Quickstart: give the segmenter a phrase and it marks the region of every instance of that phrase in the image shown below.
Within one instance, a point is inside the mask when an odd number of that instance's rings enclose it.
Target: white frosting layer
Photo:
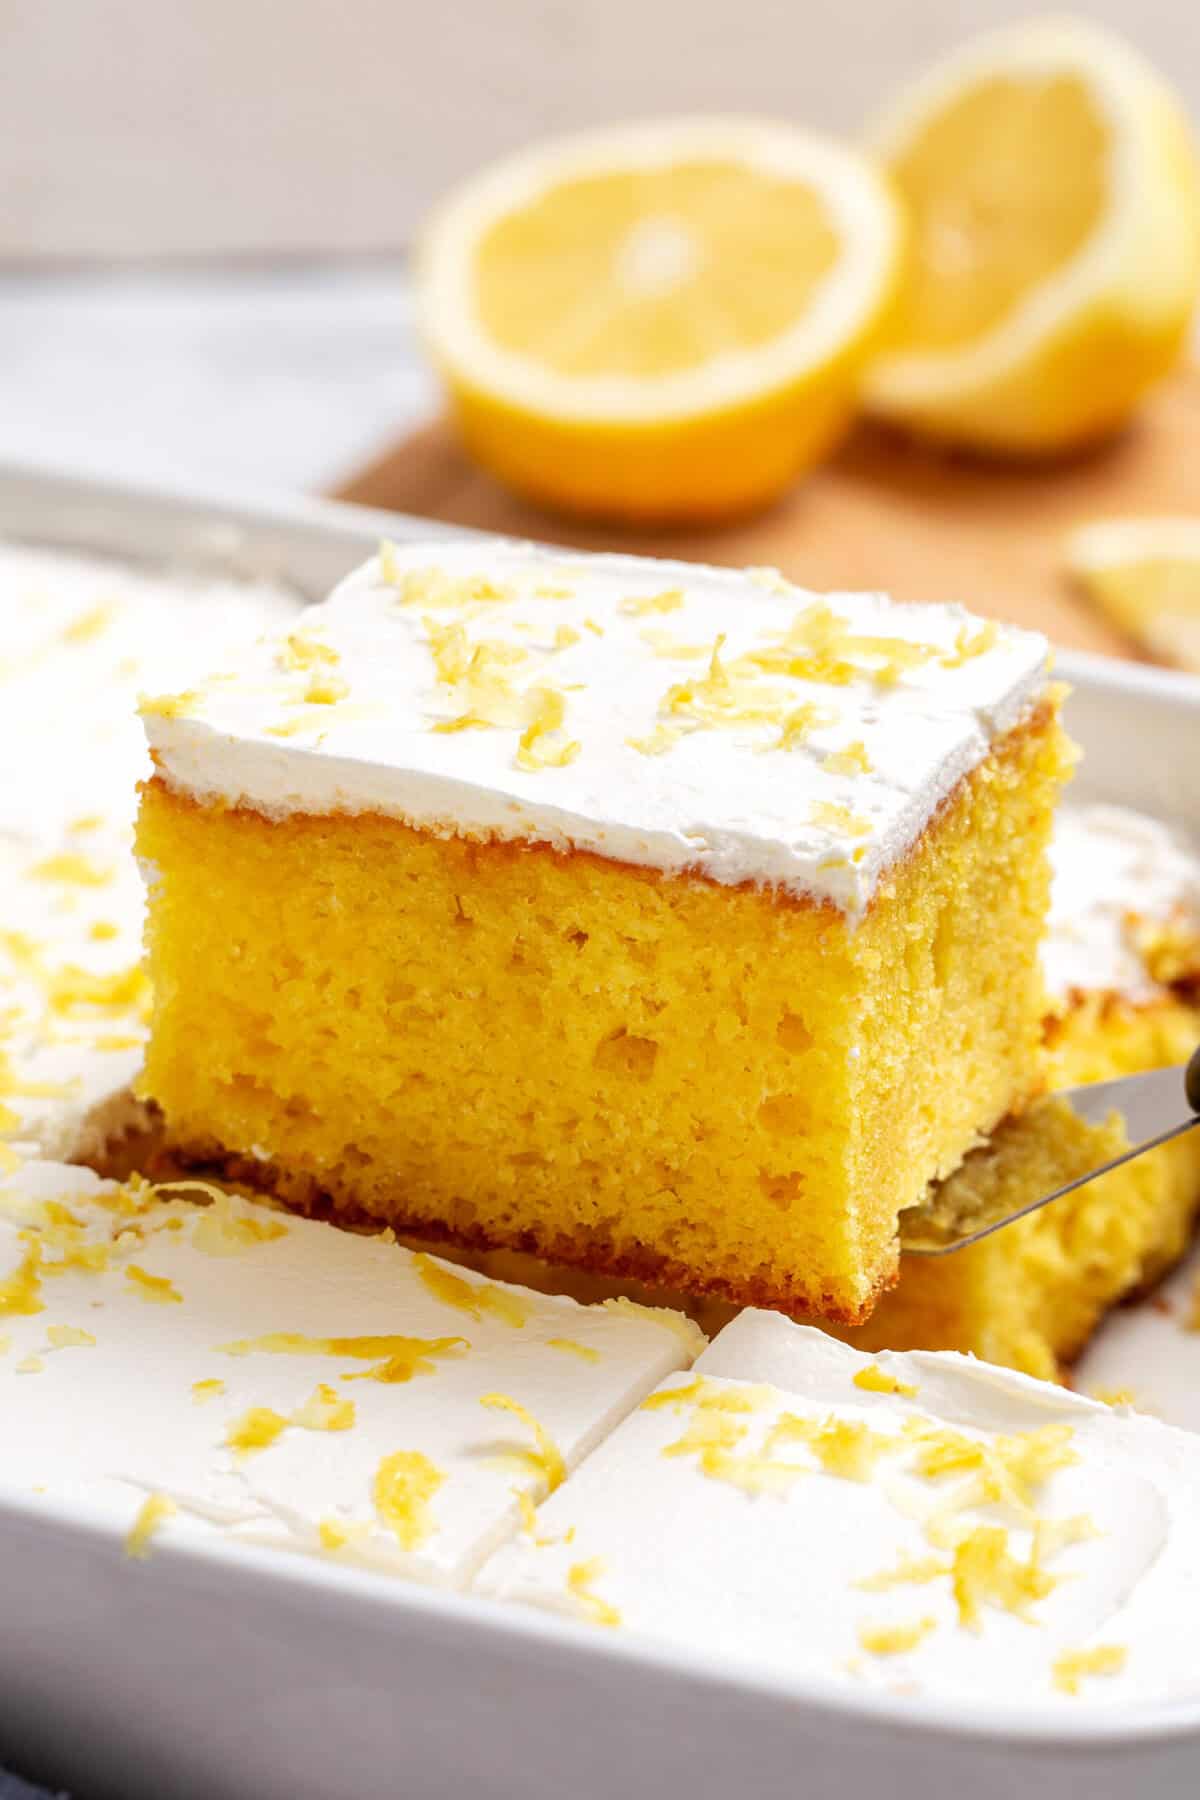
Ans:
[[[297,610],[296,597],[273,585],[142,571],[131,566],[10,545],[0,546],[0,828],[35,836],[79,816],[102,812],[115,829],[133,821],[137,784],[150,770],[136,713],[138,694],[184,680],[202,642],[205,657],[241,646]]]
[[[0,1360],[4,1453],[0,1484],[10,1495],[40,1491],[77,1504],[126,1532],[148,1492],[168,1494],[180,1508],[162,1532],[213,1536],[322,1555],[322,1522],[348,1534],[338,1557],[439,1584],[462,1585],[483,1556],[518,1526],[518,1493],[539,1498],[551,1466],[530,1424],[514,1412],[480,1403],[497,1393],[525,1408],[571,1468],[669,1371],[685,1366],[704,1340],[670,1314],[577,1303],[485,1280],[377,1237],[361,1237],[233,1199],[212,1209],[183,1199],[130,1201],[83,1170],[29,1163],[0,1190],[0,1283],[20,1265],[32,1237],[44,1245],[38,1312],[7,1311],[0,1323],[10,1343]],[[412,1541],[404,1545],[377,1507],[374,1483],[382,1461],[397,1452],[418,1453],[436,1478],[400,1516],[412,1526]],[[290,1422],[266,1448],[237,1453],[224,1440],[250,1408],[267,1408]],[[322,1383],[355,1409],[347,1429],[323,1429],[293,1419]],[[107,1246],[107,1267],[53,1267],[79,1247]],[[274,1333],[296,1334],[316,1344],[229,1350]],[[45,1214],[46,1200],[67,1205],[80,1229]],[[217,1381],[224,1387],[194,1394],[192,1383]],[[441,1297],[441,1280],[463,1304]],[[171,1290],[138,1280],[137,1269]],[[81,1331],[95,1343],[70,1342]]]
[[[1049,992],[1056,1002],[1065,1002],[1073,992],[1109,991],[1135,1002],[1151,1000],[1163,991],[1146,965],[1146,946],[1156,929],[1171,928],[1200,936],[1200,858],[1175,830],[1145,815],[1112,806],[1095,804],[1059,812],[1052,845],[1053,888],[1043,962]]]
[[[694,1367],[707,1380],[701,1405],[687,1398],[694,1377],[673,1378],[682,1400],[635,1413],[539,1512],[535,1531],[501,1550],[482,1571],[479,1586],[493,1594],[596,1619],[595,1596],[630,1629],[790,1673],[803,1672],[875,1688],[1011,1702],[1023,1709],[1164,1699],[1200,1693],[1200,1439],[963,1356],[929,1353],[865,1355],[774,1315],[747,1311],[725,1329]],[[803,1434],[832,1422],[880,1435],[857,1477],[829,1471]],[[1029,1443],[1013,1439],[1048,1427],[1062,1428],[1057,1454],[1075,1458],[1039,1480],[1032,1460],[1014,1484],[979,1488],[989,1468],[1018,1468]],[[1020,1618],[979,1572],[996,1555],[1051,1578],[1048,1592],[1029,1594]],[[872,1363],[916,1394],[869,1391],[853,1383]],[[978,1619],[964,1626],[950,1569],[957,1559],[964,1593],[978,1604]],[[947,1443],[945,1473],[920,1473],[918,1458],[936,1452]],[[919,1627],[919,1641],[899,1649],[880,1634]],[[1107,1674],[1084,1672],[1092,1652],[1105,1652],[1116,1666]],[[978,1528],[1002,1534],[957,1551]],[[970,1467],[976,1443],[994,1460]],[[879,1582],[879,1576],[906,1572],[915,1579]],[[1080,1692],[1067,1697],[1072,1666]]]
[[[874,594],[813,596],[774,580],[684,564],[618,557],[570,558],[524,546],[406,546],[364,566],[300,622],[301,646],[265,642],[206,682],[194,666],[184,705],[145,711],[148,739],[165,780],[199,799],[252,807],[273,818],[293,812],[378,811],[440,833],[537,841],[669,871],[696,870],[719,882],[774,884],[857,912],[954,786],[1023,715],[1046,681],[1047,645],[1035,634],[986,628],[959,607],[897,606]],[[555,693],[544,731],[521,743],[547,687]],[[491,668],[462,671],[481,641]]]
[[[115,1114],[141,1065],[149,987],[140,971],[144,890],[125,835],[100,823],[43,835],[40,842],[0,834],[0,1147],[32,1146],[47,1156],[68,1159],[86,1152],[92,1124],[111,1130],[122,1122]],[[132,1100],[126,1102],[129,1123],[137,1115]]]
[[[146,990],[139,977],[144,893],[129,844],[138,783],[152,771],[136,709],[138,691],[182,679],[199,639],[238,646],[298,609],[293,597],[275,586],[145,572],[113,563],[6,545],[0,548],[0,1153],[15,1145],[54,1157],[75,1158],[140,1115],[127,1092],[140,1063]]]

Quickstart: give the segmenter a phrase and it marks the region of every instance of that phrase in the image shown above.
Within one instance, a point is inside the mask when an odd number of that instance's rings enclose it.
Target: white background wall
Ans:
[[[0,261],[395,250],[404,246],[426,205],[453,179],[490,156],[540,134],[584,123],[684,109],[755,109],[851,131],[893,82],[969,31],[1038,9],[1019,0],[535,0],[0,0]],[[1200,117],[1200,0],[1082,0],[1075,10],[1118,26],[1168,68]]]

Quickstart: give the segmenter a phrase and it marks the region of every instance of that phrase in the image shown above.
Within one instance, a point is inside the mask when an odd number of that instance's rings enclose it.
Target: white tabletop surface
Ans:
[[[255,269],[0,275],[0,460],[59,466],[115,477],[268,491],[327,488],[433,408],[436,390],[416,344],[403,264],[382,260],[356,264]]]

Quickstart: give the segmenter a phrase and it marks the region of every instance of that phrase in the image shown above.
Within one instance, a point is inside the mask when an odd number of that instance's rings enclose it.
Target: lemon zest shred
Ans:
[[[125,1277],[145,1301],[150,1303],[161,1304],[182,1303],[183,1296],[168,1277],[156,1277],[139,1265],[130,1263],[125,1267]]]
[[[438,1301],[468,1315],[478,1321],[489,1314],[516,1329],[523,1328],[527,1324],[528,1308],[518,1294],[508,1288],[493,1282],[472,1283],[422,1251],[413,1255],[413,1267],[426,1290]]]
[[[918,1390],[916,1386],[904,1382],[882,1370],[877,1363],[873,1363],[856,1372],[852,1379],[855,1387],[865,1391],[910,1398],[916,1397]]]
[[[490,1393],[480,1398],[480,1404],[487,1409],[510,1413],[529,1429],[535,1440],[535,1449],[523,1448],[505,1458],[511,1465],[530,1473],[543,1485],[546,1493],[553,1493],[566,1477],[566,1465],[560,1450],[544,1427],[527,1408],[510,1396],[500,1393]]]
[[[596,1556],[573,1564],[568,1569],[566,1581],[568,1590],[577,1603],[584,1617],[592,1623],[609,1628],[619,1627],[622,1622],[621,1614],[617,1609],[594,1592],[594,1583],[603,1576],[606,1567],[603,1557]]]
[[[1052,1665],[1052,1682],[1057,1691],[1073,1696],[1079,1695],[1081,1678],[1088,1676],[1110,1677],[1121,1672],[1127,1663],[1127,1649],[1116,1645],[1100,1645],[1090,1649],[1061,1654]]]
[[[618,611],[626,616],[641,617],[653,614],[666,614],[679,609],[684,604],[684,594],[682,589],[676,588],[666,590],[652,595],[626,598],[619,602]]]
[[[446,1480],[445,1474],[421,1452],[400,1450],[382,1459],[377,1468],[372,1485],[372,1495],[379,1520],[391,1531],[402,1550],[411,1551],[420,1547],[438,1529],[431,1511],[431,1502]]]
[[[178,1512],[177,1503],[167,1493],[155,1492],[148,1495],[143,1502],[125,1539],[125,1554],[132,1560],[145,1560],[149,1555],[152,1540],[163,1524]]]
[[[933,1616],[926,1616],[907,1625],[877,1626],[864,1626],[859,1628],[858,1639],[861,1647],[872,1655],[881,1656],[890,1656],[907,1652],[915,1648],[936,1629],[937,1621]]]
[[[419,1375],[434,1374],[436,1358],[452,1356],[470,1349],[469,1341],[460,1337],[423,1339],[394,1334],[374,1334],[355,1337],[312,1337],[297,1333],[273,1332],[255,1338],[238,1340],[218,1346],[222,1353],[238,1357],[257,1353],[295,1355],[321,1354],[370,1362],[375,1365],[367,1370],[346,1372],[342,1380],[368,1379],[391,1385],[403,1383]]]
[[[187,717],[200,701],[199,692],[193,689],[187,689],[173,695],[139,695],[138,710],[142,716],[154,716],[170,719]]]
[[[594,1364],[602,1361],[602,1352],[593,1346],[587,1345],[571,1339],[556,1337],[547,1340],[547,1347],[572,1355],[583,1361]]]

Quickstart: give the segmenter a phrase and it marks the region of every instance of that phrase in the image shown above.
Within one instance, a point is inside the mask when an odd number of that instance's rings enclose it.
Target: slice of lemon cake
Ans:
[[[1050,1711],[1200,1698],[1200,1438],[953,1353],[882,1354],[878,1363],[814,1329],[751,1309],[724,1330],[689,1372],[668,1378],[538,1511],[527,1532],[494,1555],[478,1578],[482,1592],[564,1613],[611,1635],[643,1634],[777,1676],[809,1675],[839,1687],[945,1700],[975,1698],[1023,1720]]]
[[[133,1556],[152,1551],[151,1536],[186,1543],[262,1544],[362,1565],[444,1586],[462,1586],[483,1558],[665,1374],[688,1365],[705,1339],[680,1316],[631,1305],[589,1307],[483,1278],[403,1249],[385,1235],[361,1237],[208,1189],[202,1205],[191,1192],[100,1181],[88,1171],[31,1161],[0,1187],[0,1405],[5,1427],[0,1489],[6,1497],[71,1502],[125,1537]]]
[[[145,1085],[187,1153],[254,1153],[280,1193],[417,1229],[699,1291],[861,1318],[894,1275],[896,1214],[1025,1095],[1033,1079],[1042,1004],[1037,952],[1050,883],[1044,849],[1067,756],[1042,638],[981,623],[957,607],[896,606],[879,595],[811,596],[775,578],[628,558],[570,558],[512,545],[389,546],[291,632],[143,710],[158,777],[144,793],[138,845],[150,882],[149,958],[156,999]]]
[[[1161,1275],[1183,1253],[1200,1201],[1200,1134],[1190,1134],[1107,1175],[967,1249],[943,1258],[903,1258],[900,1281],[852,1340],[862,1347],[956,1349],[1051,1379],[1080,1351],[1108,1309]],[[1062,811],[1051,850],[1055,871],[1050,922],[1043,957],[1052,1010],[1046,1024],[1047,1081],[1052,1090],[1185,1062],[1200,1040],[1200,859],[1170,828],[1142,815],[1099,804]],[[1097,1153],[1079,1138],[1078,1122],[1047,1105],[1006,1124],[943,1185],[936,1204],[971,1214],[994,1198],[1006,1213],[1118,1151],[1121,1139]]]

